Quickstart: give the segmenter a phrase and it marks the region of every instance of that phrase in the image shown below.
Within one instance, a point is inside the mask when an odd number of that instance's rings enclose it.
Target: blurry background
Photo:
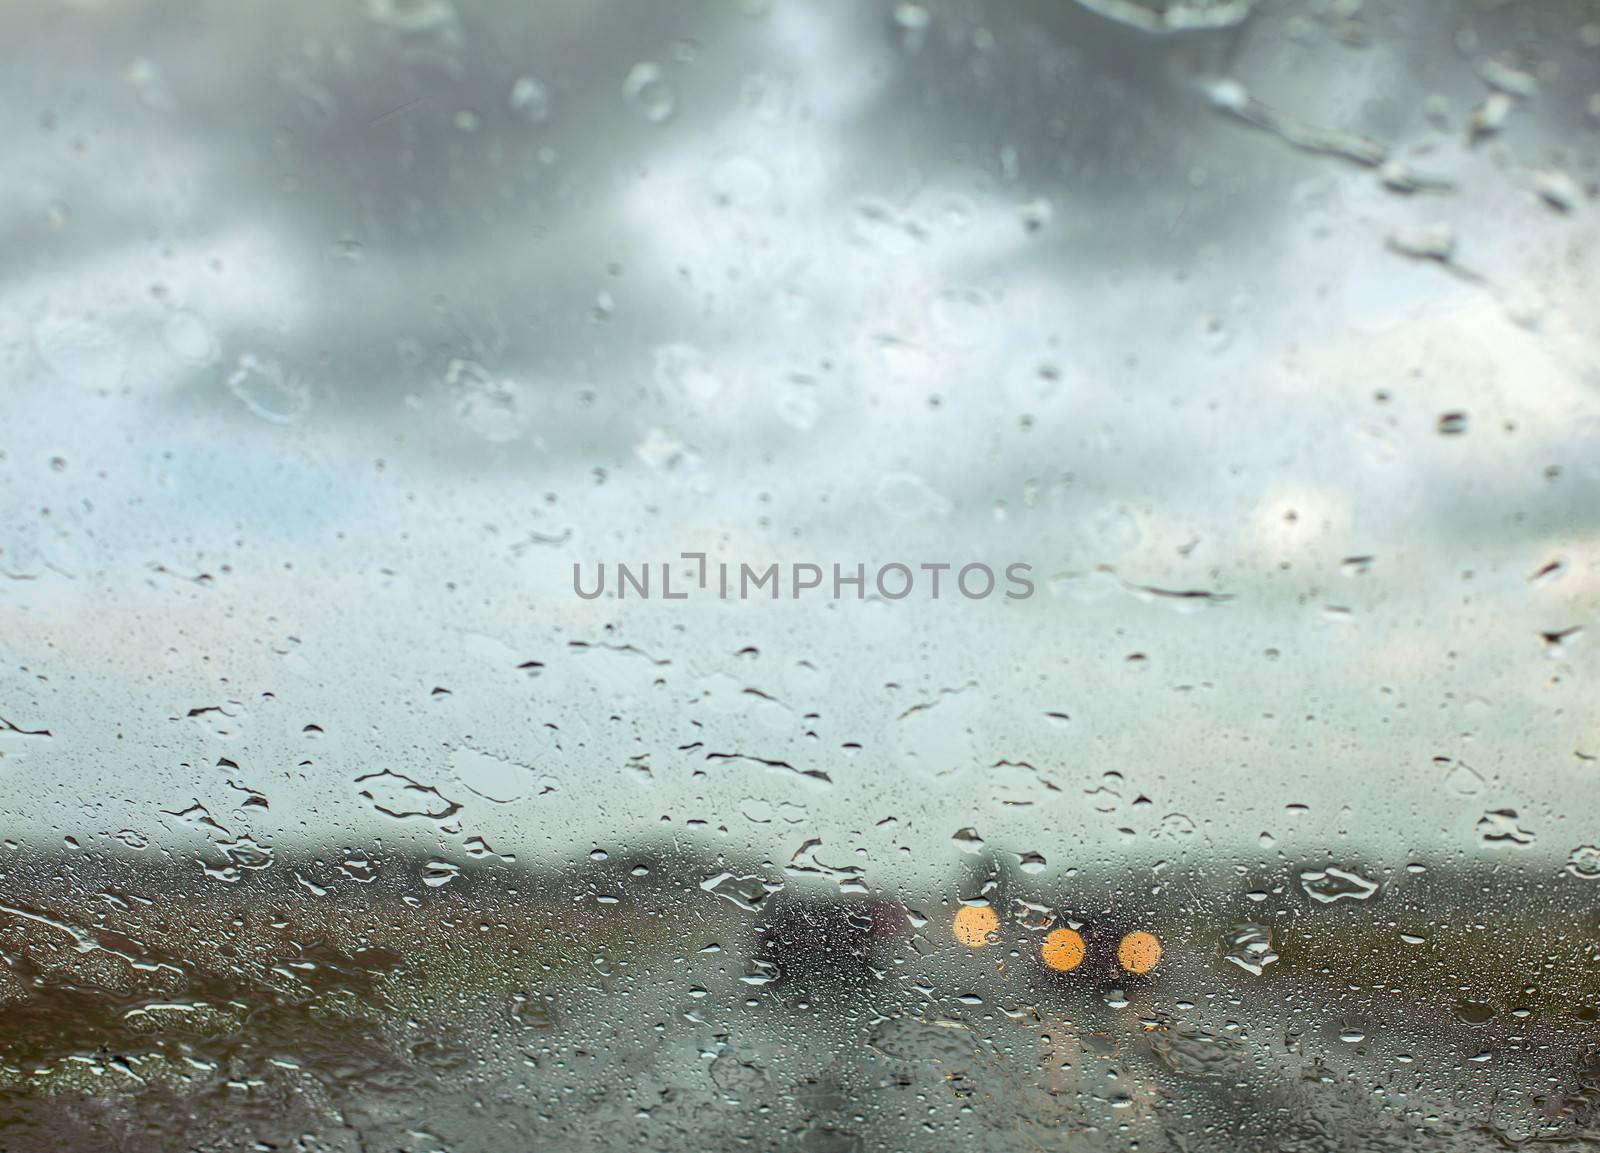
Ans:
[[[1600,733],[1593,639],[1600,582],[1600,377],[1595,306],[1600,5],[1584,0],[1087,0],[1029,3],[181,4],[8,4],[0,22],[0,890],[0,1148],[423,1148],[620,1147],[949,1148],[964,1135],[1003,1147],[1308,1148],[1599,1138]],[[571,566],[671,560],[686,550],[734,563],[1032,563],[1031,600],[579,600]],[[1114,967],[1075,986],[1026,984],[1043,929],[1094,919],[1168,926],[1167,981],[1129,992]],[[964,950],[949,929],[962,903],[999,910],[1006,928],[986,950]],[[1277,968],[1228,963],[1240,925],[1267,933]]]

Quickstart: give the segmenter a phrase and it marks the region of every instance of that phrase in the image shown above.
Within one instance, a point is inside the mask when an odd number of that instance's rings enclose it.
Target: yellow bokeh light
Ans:
[[[1058,928],[1050,932],[1046,937],[1041,948],[1041,958],[1050,968],[1062,972],[1070,971],[1079,966],[1085,957],[1086,947],[1082,935],[1070,928]]]
[[[1129,933],[1122,938],[1117,951],[1118,962],[1124,970],[1136,974],[1146,973],[1155,968],[1162,954],[1162,947],[1158,939],[1154,934],[1142,930]]]
[[[988,936],[999,928],[999,917],[991,907],[964,906],[956,914],[952,928],[953,935],[958,942],[972,949],[984,947],[988,942]]]

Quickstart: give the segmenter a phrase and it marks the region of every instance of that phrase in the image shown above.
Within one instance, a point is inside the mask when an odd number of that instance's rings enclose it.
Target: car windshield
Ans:
[[[1600,1149],[1600,327],[1600,7],[1591,0],[605,0],[601,2],[16,0],[0,18],[0,1151],[407,1153],[792,1150],[821,1153]]]

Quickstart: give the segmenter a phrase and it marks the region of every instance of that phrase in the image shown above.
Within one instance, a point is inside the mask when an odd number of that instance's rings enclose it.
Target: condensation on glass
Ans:
[[[1487,1149],[1600,1146],[1600,730],[1593,631],[1600,623],[1599,6],[1577,0],[1068,0],[1008,3],[158,3],[81,0],[0,10],[0,139],[0,1148],[10,1151],[996,1150]],[[999,581],[982,597],[956,578],[976,564]]]

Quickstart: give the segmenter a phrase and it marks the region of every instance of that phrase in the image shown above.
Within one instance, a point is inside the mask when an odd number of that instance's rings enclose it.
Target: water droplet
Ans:
[[[1232,927],[1223,934],[1222,945],[1224,958],[1256,976],[1261,976],[1265,968],[1279,961],[1279,955],[1273,948],[1271,929],[1267,926],[1254,923],[1242,923]]]
[[[1042,231],[1053,219],[1053,208],[1051,202],[1044,198],[1037,198],[1021,206],[1019,216],[1026,232],[1033,233]]]
[[[723,159],[710,171],[709,182],[714,202],[721,207],[749,210],[764,204],[770,197],[776,182],[771,170],[754,156],[741,153]]]
[[[1546,563],[1532,573],[1529,578],[1529,582],[1538,586],[1545,586],[1559,581],[1567,573],[1568,563],[1564,557],[1552,560]]]
[[[1201,318],[1198,324],[1198,334],[1201,342],[1208,352],[1215,354],[1224,351],[1232,341],[1232,331],[1225,319],[1215,314],[1210,314]]]
[[[422,874],[423,883],[427,886],[433,888],[441,887],[453,881],[461,872],[460,867],[450,862],[438,859],[431,859],[424,864]]]
[[[698,472],[702,464],[701,457],[681,440],[671,435],[659,427],[652,427],[634,447],[634,454],[641,461],[653,469],[662,472],[680,471],[689,474]]]
[[[760,958],[753,958],[750,963],[750,971],[740,977],[741,982],[752,987],[760,987],[776,982],[782,975],[781,967],[772,961]]]
[[[68,382],[86,389],[109,391],[121,383],[127,368],[126,354],[121,341],[105,326],[95,321],[75,316],[46,316],[35,325],[33,335],[35,346],[40,356],[51,369]]]
[[[1559,169],[1534,170],[1528,174],[1529,184],[1538,195],[1552,208],[1564,213],[1571,212],[1582,201],[1583,193],[1577,182],[1567,173]]]
[[[724,871],[700,882],[700,888],[725,899],[747,911],[756,912],[773,892],[781,890],[783,886],[781,882],[769,882],[756,874],[737,875]]]
[[[1326,870],[1301,872],[1299,879],[1302,887],[1307,894],[1320,903],[1330,903],[1343,899],[1365,901],[1379,891],[1378,883],[1368,880],[1353,872],[1330,865]]]
[[[361,786],[358,794],[372,802],[378,811],[390,816],[403,818],[417,816],[440,820],[453,815],[460,809],[460,805],[444,797],[435,789],[387,769],[357,778],[356,783]]]
[[[1486,843],[1522,846],[1531,845],[1535,840],[1535,834],[1519,827],[1517,823],[1518,815],[1515,810],[1505,809],[1486,812],[1476,825],[1479,834]]]
[[[1445,778],[1444,783],[1446,788],[1457,795],[1465,797],[1477,795],[1483,791],[1485,783],[1480,775],[1465,763],[1456,762]]]
[[[653,124],[663,123],[671,117],[675,108],[675,94],[660,65],[644,60],[632,66],[624,82],[624,95],[646,120]]]
[[[704,356],[699,349],[687,344],[670,344],[657,348],[654,357],[654,373],[656,384],[662,395],[670,404],[683,407],[693,412],[703,412],[709,409],[722,392],[723,384],[720,378],[707,367]]]
[[[972,827],[964,827],[956,832],[952,838],[963,852],[973,854],[980,852],[984,845],[984,841]]]
[[[528,124],[541,124],[549,119],[552,109],[552,95],[547,85],[534,77],[524,76],[514,81],[509,94],[508,104],[512,112]]]
[[[524,799],[539,787],[539,780],[534,769],[518,762],[463,746],[453,751],[450,758],[450,767],[455,780],[473,794],[498,804],[506,804]]]
[[[340,870],[353,880],[363,884],[368,884],[376,879],[377,872],[374,863],[362,856],[356,855],[345,858],[339,865]]]
[[[484,366],[475,361],[457,358],[446,367],[445,384],[451,390],[455,415],[468,430],[490,443],[506,443],[522,436],[532,422],[525,387],[516,381],[494,377]]]
[[[270,847],[261,845],[249,836],[241,836],[236,841],[219,845],[231,864],[239,868],[255,870],[269,868],[274,862],[276,856]]]
[[[514,1018],[525,1027],[540,1030],[547,1030],[555,1027],[556,1019],[554,1008],[545,996],[537,995],[515,994],[512,1000],[511,1013]]]
[[[1568,875],[1585,880],[1600,880],[1600,847],[1593,845],[1581,845],[1572,850],[1564,869]]]
[[[275,362],[247,352],[240,356],[234,369],[226,379],[226,387],[257,417],[272,423],[286,424],[295,422],[302,418],[310,405],[310,391],[307,383]]]
[[[1156,834],[1163,838],[1186,838],[1194,835],[1197,829],[1194,821],[1184,813],[1170,813],[1163,816],[1156,830]]]
[[[1404,256],[1447,263],[1452,259],[1456,249],[1456,236],[1453,228],[1447,224],[1427,224],[1400,228],[1390,233],[1387,242],[1390,249]]]
[[[1468,123],[1469,142],[1474,143],[1499,132],[1506,122],[1513,107],[1513,100],[1506,94],[1498,91],[1491,94],[1473,110]]]
[[[1228,28],[1241,24],[1249,15],[1257,0],[1075,0],[1081,7],[1107,18],[1147,33],[1169,33],[1194,30]]]
[[[908,0],[896,4],[893,10],[893,18],[896,25],[908,31],[919,31],[925,29],[931,23],[931,14],[925,5]]]
[[[178,310],[169,315],[162,326],[162,340],[167,349],[177,358],[187,364],[199,366],[213,363],[217,354],[217,343],[209,325],[199,314],[186,310]]]
[[[475,859],[494,857],[506,863],[513,863],[517,858],[512,854],[498,854],[483,837],[474,836],[464,842],[462,848],[466,855]]]
[[[1486,84],[1510,96],[1527,97],[1535,95],[1538,89],[1538,83],[1533,75],[1498,60],[1487,59],[1479,62],[1478,71],[1480,76]]]
[[[888,255],[902,256],[912,251],[925,237],[923,230],[892,206],[876,199],[868,199],[857,203],[851,222],[851,233],[860,242]],[[926,369],[920,358],[920,351],[897,341],[887,341],[880,348],[885,360],[902,375]]]
[[[1567,657],[1569,649],[1583,635],[1583,626],[1573,626],[1563,629],[1539,633],[1540,642],[1549,657],[1560,660]]]

